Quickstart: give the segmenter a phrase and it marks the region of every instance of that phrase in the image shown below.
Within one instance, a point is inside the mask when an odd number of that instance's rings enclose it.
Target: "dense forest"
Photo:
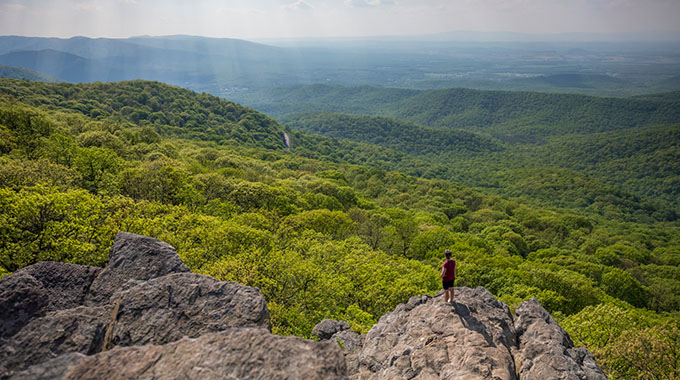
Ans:
[[[444,179],[541,206],[583,210],[609,217],[634,221],[675,220],[680,212],[680,172],[679,103],[678,92],[642,98],[619,99],[555,94],[492,92],[458,89],[417,93],[411,90],[364,87],[340,87],[317,85],[294,87],[288,100],[280,96],[284,89],[269,94],[271,99],[280,100],[278,120],[292,128],[360,142],[367,142],[404,153],[424,161],[426,165],[398,163],[389,168],[427,177]],[[390,117],[350,115],[361,112],[368,114],[382,114]],[[366,106],[357,109],[355,97]],[[317,111],[296,113],[307,107]],[[329,113],[335,109],[351,114]]]
[[[148,81],[82,84],[50,84],[4,79],[0,83],[0,276],[44,259],[102,266],[117,230],[146,234],[171,243],[192,271],[260,288],[268,302],[274,333],[309,337],[313,326],[324,318],[343,319],[357,332],[366,332],[382,315],[410,296],[438,292],[443,249],[451,248],[458,263],[457,286],[484,286],[514,309],[524,300],[536,296],[578,344],[589,348],[612,379],[675,377],[680,353],[678,318],[680,314],[680,222],[634,197],[597,181],[618,162],[640,164],[626,169],[635,172],[651,161],[639,157],[677,154],[677,126],[649,126],[624,135],[616,128],[594,128],[609,144],[581,140],[576,133],[552,144],[570,143],[590,159],[588,177],[579,174],[580,159],[556,179],[553,172],[528,169],[531,175],[521,175],[519,167],[502,173],[522,191],[521,198],[500,197],[440,178],[447,165],[429,161],[427,147],[404,143],[415,138],[405,132],[408,127],[437,144],[461,145],[460,156],[503,155],[509,144],[496,136],[428,128],[391,119],[375,118],[395,140],[378,141],[378,136],[364,135],[359,142],[292,131],[267,116],[218,98]],[[590,205],[537,206],[570,187],[576,200],[590,187],[593,180],[599,193]],[[545,155],[556,162],[570,161],[570,156],[551,153],[549,144],[526,155]],[[347,122],[349,133],[366,133],[353,128],[371,120],[324,114]],[[676,163],[663,164],[669,188],[678,181]],[[544,199],[533,203],[525,186]],[[664,113],[660,111],[653,119],[668,122]],[[291,135],[291,147],[285,146],[284,133]],[[617,171],[622,182],[634,180]],[[611,207],[609,214],[593,210]]]
[[[680,114],[678,91],[661,95],[624,98],[609,98],[567,94],[545,94],[533,92],[505,91],[485,91],[461,88],[434,90],[419,90],[365,86],[337,86],[316,84],[285,87],[263,90],[243,97],[243,102],[273,117],[279,117],[296,113],[326,111],[331,112],[391,117],[429,127],[455,128],[492,133],[512,141],[516,139],[578,133],[599,132],[635,127],[642,125],[672,123],[677,121]]]

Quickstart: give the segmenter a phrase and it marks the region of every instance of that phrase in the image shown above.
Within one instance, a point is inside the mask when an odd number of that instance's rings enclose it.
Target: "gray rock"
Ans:
[[[174,273],[190,272],[179,257],[173,247],[166,243],[153,238],[119,231],[110,250],[108,264],[94,280],[87,298],[88,304],[93,305],[104,304],[108,302],[110,297],[114,292],[137,285],[140,281],[144,281]]]
[[[0,278],[0,340],[14,335],[33,319],[44,315],[47,309],[49,302],[49,297],[48,292],[41,283],[29,274],[20,272]]]
[[[112,313],[110,307],[81,307],[77,308],[51,312],[42,317],[33,319],[19,332],[15,334],[0,347],[0,363],[10,371],[19,371],[35,364],[47,361],[65,353],[77,352],[90,355],[100,351],[106,328],[110,322]]]
[[[113,379],[197,379],[208,380],[227,379],[231,380],[242,379],[318,379],[331,380],[347,378],[343,355],[337,345],[330,342],[314,342],[292,337],[282,337],[273,335],[263,329],[232,329],[221,332],[205,334],[196,339],[187,338],[162,346],[152,345],[128,347],[120,347],[89,357],[76,359],[72,365],[68,365],[64,374],[56,379],[66,380]],[[55,379],[51,377],[34,377],[35,380]],[[35,373],[39,373],[39,369],[31,369]]]
[[[185,336],[196,337],[206,333],[219,331],[234,327],[256,327],[270,329],[269,313],[264,299],[259,290],[232,282],[219,281],[207,276],[190,273],[178,273],[150,280],[128,290],[115,294],[112,299],[120,299],[120,306],[113,336],[113,344],[122,346],[141,345],[149,343],[164,344],[180,339]]]
[[[348,373],[358,374],[359,370],[359,360],[358,355],[363,346],[366,335],[361,335],[356,333],[349,329],[335,333],[330,339],[330,341],[336,341],[341,347],[345,355],[345,360],[347,367]]]
[[[102,269],[97,267],[54,262],[41,262],[22,269],[16,273],[27,273],[42,283],[49,295],[49,304],[46,310],[51,311],[73,308],[83,305],[87,294],[93,281]]]
[[[492,296],[486,289],[479,287],[475,289],[456,288],[456,302],[452,304],[444,302],[442,291],[434,297],[425,296],[413,297],[407,302],[396,307],[394,311],[383,316],[367,335],[359,353],[357,367],[353,354],[347,354],[348,369],[352,379],[370,380],[375,379],[444,379],[535,380],[542,379],[605,380],[605,376],[587,349],[574,347],[568,336],[535,299],[524,303],[517,310],[517,320],[513,319],[506,305]]]
[[[81,361],[87,357],[80,353],[68,353],[31,367],[26,370],[16,373],[9,378],[12,380],[23,380],[46,379],[58,379],[63,376],[69,367],[77,365]]]
[[[582,380],[604,380],[606,377],[595,361],[591,353],[586,349],[573,347],[573,343],[567,334],[534,297],[533,299],[524,302],[517,308],[515,325],[519,338],[520,351],[517,357],[520,379],[533,380],[547,379]]]
[[[456,304],[445,303],[441,292],[434,297],[425,296],[413,297],[406,303],[398,306],[394,311],[383,316],[367,335],[359,356],[359,372],[351,373],[353,378],[370,379],[498,379],[507,380],[516,379],[513,355],[516,345],[514,323],[508,307],[496,299],[485,288],[456,288]]]
[[[130,346],[150,343],[163,344],[178,340],[186,336],[195,337],[212,332],[225,330],[234,327],[249,327],[270,328],[269,314],[263,297],[258,290],[231,282],[222,282],[206,276],[189,273],[178,273],[150,280],[130,289],[115,294],[114,300],[120,300],[118,311],[114,319],[114,305],[95,307],[82,307],[51,312],[40,318],[34,318],[0,347],[0,362],[5,368],[5,372],[15,372],[46,361],[65,353],[79,353],[90,355],[101,352],[107,327],[112,326],[112,345]],[[51,369],[45,368],[46,373],[53,373]],[[33,278],[25,274],[20,274],[29,279]]]
[[[326,340],[331,338],[335,333],[346,330],[349,330],[349,324],[345,321],[337,321],[329,319],[324,319],[316,325],[314,327],[311,334],[317,337],[322,340]]]
[[[355,352],[361,350],[365,339],[366,335],[361,335],[356,333],[351,330],[347,329],[336,333],[329,339],[332,341],[337,341],[341,344],[344,351],[349,352]]]

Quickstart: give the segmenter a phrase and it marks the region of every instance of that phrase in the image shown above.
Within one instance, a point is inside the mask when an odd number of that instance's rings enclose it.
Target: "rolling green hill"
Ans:
[[[344,138],[360,142],[373,144],[416,155],[436,155],[446,152],[469,153],[489,152],[502,150],[503,146],[496,140],[482,135],[460,130],[450,130],[426,128],[414,124],[386,118],[326,113],[306,113],[292,115],[279,119],[282,123],[292,128],[306,132],[320,134],[331,137]]]
[[[579,208],[602,215],[629,218],[675,219],[680,212],[680,169],[676,164],[680,148],[678,94],[668,93],[646,98],[622,99],[531,93],[488,92],[460,89],[414,93],[409,90],[389,90],[390,94],[377,103],[370,103],[370,99],[378,98],[383,89],[366,87],[354,88],[316,86],[293,88],[289,102],[316,100],[316,107],[342,108],[342,102],[332,103],[357,91],[364,104],[378,104],[372,112],[396,115],[407,120],[421,120],[436,127],[429,127],[390,118],[342,115],[323,112],[290,115],[278,118],[292,128],[333,137],[372,143],[410,155],[430,163],[428,168],[414,171],[411,166],[408,173],[447,179],[505,196],[520,197],[526,202],[538,202],[544,207]],[[388,168],[406,170],[404,159]],[[485,134],[462,135],[458,128]],[[350,110],[358,111],[353,101],[345,101]]]
[[[409,89],[393,88],[384,88],[368,86],[362,86],[350,87],[319,84],[278,87],[258,91],[244,95],[238,99],[243,103],[247,104],[273,117],[280,117],[296,113],[324,111],[352,114],[374,115],[380,113],[381,109],[386,108],[395,103],[416,95],[422,91]]]
[[[272,119],[252,110],[231,102],[206,94],[197,94],[187,90],[157,82],[143,81],[133,81],[113,83],[67,84],[31,83],[0,79],[0,92],[21,99],[27,104],[45,107],[49,109],[66,109],[98,119],[111,118],[132,123],[139,126],[156,126],[162,134],[175,136],[193,138],[218,142],[232,140],[251,145],[270,148],[285,148],[284,135],[285,129]]]
[[[601,98],[588,96],[515,92],[479,91],[475,90],[451,89],[452,90],[428,91],[401,101],[391,106],[385,112],[394,117],[434,127],[489,131],[500,136],[531,138],[538,136],[544,136],[599,132],[636,127],[653,124],[673,123],[680,120],[680,101],[662,102],[640,99]]]
[[[605,98],[579,95],[520,92],[486,91],[462,89],[429,90],[423,91],[366,87],[344,87],[316,85],[282,88],[260,92],[250,98],[243,99],[244,103],[275,117],[281,117],[289,114],[310,111],[322,111],[390,117],[430,127],[457,129],[489,133],[500,139],[511,141],[518,140],[531,141],[546,136],[597,132],[638,127],[653,124],[666,124],[680,121],[680,98],[656,99],[652,97],[628,98]]]

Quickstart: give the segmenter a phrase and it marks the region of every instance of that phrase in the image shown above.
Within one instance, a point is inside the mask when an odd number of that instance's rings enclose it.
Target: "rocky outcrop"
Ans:
[[[77,356],[70,357],[71,363],[63,361],[49,362],[16,375],[16,379],[27,379],[30,374],[34,380],[52,379],[51,374],[59,374],[59,379],[87,380],[92,379],[203,379],[207,380],[218,379],[326,379],[331,380],[347,378],[343,355],[335,344],[314,342],[292,337],[273,336],[265,329],[231,329],[220,332],[206,334],[196,339],[186,338],[163,346],[152,345],[118,348],[96,355],[87,357]]]
[[[172,247],[155,239],[127,233],[119,233],[111,250],[109,264],[104,270],[78,265],[47,262],[39,263],[0,279],[0,327],[0,379],[38,364],[49,362],[49,367],[33,370],[42,371],[52,377],[68,362],[59,355],[69,354],[72,359],[81,357],[73,354],[96,355],[106,347],[143,345],[147,344],[164,345],[187,337],[192,338],[233,328],[260,328],[267,332],[270,328],[269,314],[264,298],[257,289],[188,272]]]
[[[114,243],[110,250],[108,265],[94,280],[90,288],[87,300],[88,304],[97,304],[108,303],[110,296],[117,291],[128,289],[142,282],[169,274],[190,272],[189,270],[179,257],[173,247],[164,242],[148,237],[120,231],[116,236]]]
[[[516,345],[516,335],[512,316],[508,308],[483,288],[472,289],[460,288],[456,290],[456,303],[452,305],[444,301],[441,295],[434,297],[425,296],[413,297],[405,304],[400,305],[392,312],[385,315],[368,333],[362,350],[359,354],[359,378],[364,379],[454,379],[497,379],[508,380],[516,378],[513,352]]]
[[[103,269],[63,263],[39,263],[0,279],[0,379],[244,379],[456,379],[523,380],[548,379],[601,380],[606,378],[587,349],[574,347],[569,337],[535,299],[524,302],[513,316],[508,307],[483,288],[456,288],[456,303],[445,303],[442,295],[413,297],[382,317],[367,335],[356,334],[344,321],[323,320],[312,331],[321,342],[271,335],[267,304],[257,289],[189,272],[171,246],[151,238],[119,232],[110,252],[109,265]]]
[[[517,316],[513,317],[506,305],[493,297],[486,289],[480,287],[475,289],[456,288],[456,303],[445,303],[441,292],[434,297],[425,296],[413,297],[406,303],[400,305],[392,312],[387,314],[370,330],[358,355],[358,370],[349,365],[353,379],[501,379],[505,380],[526,379],[561,379],[598,380],[606,378],[590,353],[584,349],[575,349],[568,336],[540,305],[535,299],[523,303],[517,310]]]
[[[52,262],[40,262],[25,268],[17,272],[27,274],[39,281],[47,292],[49,297],[49,303],[46,310],[49,311],[61,310],[73,308],[83,305],[86,297],[94,280],[101,271],[101,268],[81,265]]]
[[[532,380],[553,379],[606,379],[593,357],[587,349],[574,347],[572,342],[567,334],[555,321],[539,303],[535,298],[521,304],[516,311],[517,315],[515,325],[519,339],[519,353],[517,357],[517,362],[520,379]]]

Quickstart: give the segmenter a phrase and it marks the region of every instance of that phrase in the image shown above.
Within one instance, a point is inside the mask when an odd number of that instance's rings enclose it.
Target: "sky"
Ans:
[[[138,35],[162,35],[181,34],[250,39],[276,38],[386,36],[420,35],[458,31],[477,31],[488,32],[503,31],[536,34],[573,33],[671,32],[680,34],[680,0],[0,0],[0,35],[14,35],[60,37],[84,36],[93,37],[126,37]]]

